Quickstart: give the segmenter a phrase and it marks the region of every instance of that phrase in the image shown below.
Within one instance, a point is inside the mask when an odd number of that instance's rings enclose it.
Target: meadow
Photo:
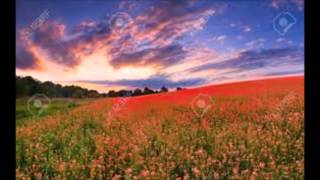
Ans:
[[[304,77],[292,77],[264,80],[260,80],[213,86],[137,97],[115,98],[102,98],[80,103],[68,109],[68,105],[56,100],[45,115],[35,117],[22,114],[26,102],[21,100],[17,105],[17,121],[24,119],[24,123],[18,123],[16,130],[16,179],[23,179],[304,179]],[[210,98],[204,105],[208,107],[205,111],[195,103],[200,94]]]
[[[28,101],[32,98],[30,97],[26,97],[22,98],[17,98],[16,101],[16,108],[15,112],[16,118],[16,125],[19,126],[24,123],[28,121],[36,119],[36,120],[40,118],[38,117],[43,117],[57,113],[70,110],[76,107],[90,102],[94,100],[94,98],[85,98],[81,99],[77,98],[50,98],[50,101],[47,108],[40,113],[37,112],[37,109],[32,109],[32,105],[33,107],[32,101]],[[31,109],[27,109],[30,105]]]

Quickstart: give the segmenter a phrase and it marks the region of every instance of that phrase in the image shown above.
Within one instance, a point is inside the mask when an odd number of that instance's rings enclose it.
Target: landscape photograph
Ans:
[[[201,179],[207,180],[230,179],[304,179],[304,122],[304,80],[305,63],[304,34],[304,0],[87,0],[55,1],[51,0],[16,0],[15,67],[16,98],[15,102],[16,132],[15,144],[16,164],[16,179],[26,180],[41,179],[113,179],[171,179],[178,180]]]

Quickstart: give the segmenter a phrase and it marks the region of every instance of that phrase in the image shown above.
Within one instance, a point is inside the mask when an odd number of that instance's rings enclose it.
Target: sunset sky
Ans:
[[[73,84],[103,92],[110,90],[142,88],[146,87],[158,89],[164,86],[169,88],[184,87],[188,88],[220,83],[277,76],[304,74],[304,0],[221,1],[169,0],[154,1],[140,0],[123,1],[95,0],[80,1],[76,0],[65,1],[33,0],[28,1],[16,0],[16,75],[31,76],[42,81],[51,81],[65,85]],[[289,26],[283,25],[279,26],[279,22],[286,23],[278,20],[282,12],[290,12],[284,17],[292,24],[285,34],[278,33],[277,29]]]

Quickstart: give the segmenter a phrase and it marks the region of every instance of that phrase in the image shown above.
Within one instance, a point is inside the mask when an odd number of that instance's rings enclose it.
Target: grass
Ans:
[[[80,105],[88,103],[94,99],[81,99],[61,98],[54,98],[50,99],[50,102],[49,106],[39,113],[40,108],[34,108],[32,102],[30,101],[29,103],[30,105],[28,110],[28,100],[31,98],[18,98],[20,99],[16,99],[16,122],[19,127],[21,123],[25,123],[25,121],[27,121],[36,117],[44,117],[50,115],[52,115],[56,113],[70,110]]]

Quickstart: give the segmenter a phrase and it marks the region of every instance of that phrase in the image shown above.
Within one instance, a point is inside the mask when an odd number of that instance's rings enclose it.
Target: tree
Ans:
[[[107,93],[101,93],[100,96],[103,97],[107,97],[108,96]]]
[[[108,93],[108,97],[116,97],[117,95],[117,94],[114,90],[110,90]]]
[[[76,86],[62,86],[59,84],[53,84],[55,83],[49,81],[43,82],[43,83],[29,76],[23,77],[16,76],[16,97],[19,97],[32,96],[38,93],[44,94],[49,97],[89,97],[87,96],[94,97],[99,97],[100,95],[97,91],[93,90],[88,91],[90,90]]]
[[[143,95],[143,94],[142,90],[141,90],[137,88],[138,89],[135,89],[132,95],[134,96],[138,96]]]
[[[46,94],[48,96],[57,97],[62,95],[58,92],[58,88],[56,88],[55,84],[49,81],[47,81],[45,82],[40,84],[41,93]]]
[[[125,90],[121,90],[118,92],[119,96],[124,97],[131,96],[132,95],[132,91]]]
[[[100,96],[98,92],[99,91],[93,90],[89,90],[89,91],[87,95],[88,97],[95,98]]]
[[[22,80],[23,83],[25,87],[26,93],[27,96],[31,96],[35,94],[40,92],[40,81],[36,80],[29,76],[28,76],[23,79]]]
[[[187,89],[186,88],[177,87],[176,90],[179,91]]]
[[[16,77],[16,97],[20,97],[27,96],[26,87],[22,79],[23,78],[21,78],[17,76]]]
[[[69,86],[63,86],[49,81],[41,82],[29,76],[23,77],[16,76],[16,97],[21,97],[32,96],[35,94],[40,93],[44,94],[49,97],[75,97],[79,98],[86,97],[90,97],[94,98],[99,97],[121,97],[134,96],[138,96],[146,94],[152,94],[162,92],[168,92],[167,88],[163,86],[160,91],[150,89],[150,88],[146,87],[142,90],[137,88],[133,91],[129,90],[121,90],[117,91],[111,90],[107,93],[100,94],[97,90],[88,90],[88,89],[73,85]]]
[[[164,86],[162,87],[161,88],[160,92],[168,92],[168,89]]]
[[[82,91],[79,89],[77,90],[72,93],[72,97],[76,98],[80,98],[84,97],[84,95],[83,91]]]
[[[148,88],[149,87],[145,87],[144,90],[143,94],[153,94],[155,92],[153,90]]]

